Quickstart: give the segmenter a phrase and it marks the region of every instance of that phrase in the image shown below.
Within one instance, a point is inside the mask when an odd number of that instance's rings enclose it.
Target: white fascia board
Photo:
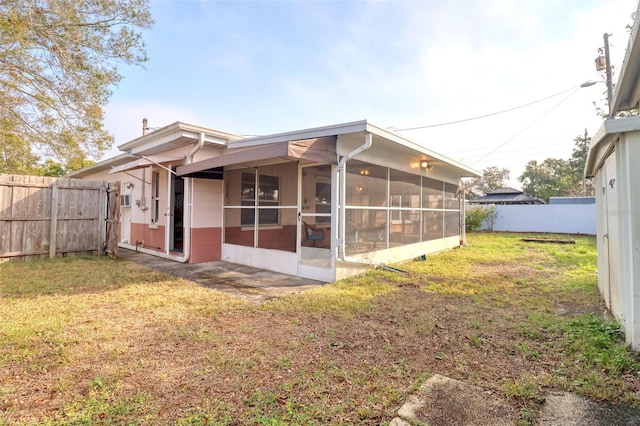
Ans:
[[[481,177],[483,173],[464,164],[433,151],[414,141],[405,138],[395,133],[387,131],[369,123],[366,130],[373,134],[392,141],[398,144],[409,148],[424,154],[427,156],[443,162],[453,166],[469,174],[463,177]]]
[[[250,147],[258,145],[281,142],[286,142],[294,140],[300,140],[323,137],[332,136],[349,133],[353,133],[366,130],[367,122],[366,120],[354,122],[313,128],[268,135],[255,137],[232,141],[228,144],[228,148],[233,148]]]
[[[117,147],[122,151],[134,153],[137,152],[143,152],[150,148],[153,148],[181,137],[189,137],[198,140],[200,133],[205,133],[205,142],[221,145],[226,145],[228,141],[241,139],[240,136],[202,127],[179,122],[176,122],[169,125],[141,136]]]
[[[594,136],[591,141],[584,172],[586,177],[593,177],[601,166],[604,159],[600,154],[606,151],[606,146],[616,141],[621,133],[640,131],[640,116],[633,116],[631,117],[609,119],[605,120]]]
[[[634,99],[638,99],[640,88],[638,84],[638,73],[640,70],[640,2],[638,2],[636,9],[633,26],[630,33],[625,55],[614,92],[612,96],[611,107],[611,115],[614,116],[620,111],[636,108],[638,106],[630,103]]]
[[[137,158],[127,153],[123,153],[116,156],[93,164],[89,166],[71,173],[67,176],[74,178],[81,178],[85,176],[100,172],[102,171],[109,170],[113,167],[125,164],[133,159]]]
[[[228,144],[228,148],[252,147],[258,145],[322,137],[362,132],[368,132],[372,134],[412,149],[435,159],[451,165],[468,174],[469,177],[479,177],[482,175],[479,171],[447,157],[436,153],[415,142],[405,138],[395,133],[383,129],[370,123],[366,120],[357,121],[314,128],[257,137],[234,141]]]

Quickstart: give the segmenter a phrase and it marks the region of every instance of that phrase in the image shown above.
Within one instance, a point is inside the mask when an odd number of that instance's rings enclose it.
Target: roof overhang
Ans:
[[[229,166],[238,165],[251,166],[274,160],[295,161],[305,160],[309,162],[328,164],[337,164],[336,143],[336,138],[331,136],[325,136],[310,139],[273,142],[265,145],[242,148],[217,157],[207,159],[194,163],[178,167],[177,174],[181,176],[192,177],[199,177],[194,174]]]
[[[133,161],[113,167],[109,172],[109,174],[121,172],[134,170],[148,167],[154,165],[159,165],[163,166],[168,164],[177,166],[184,164],[185,157],[172,158],[168,157],[156,156],[152,156],[146,157],[146,156],[137,159]]]
[[[621,133],[640,131],[640,116],[633,116],[631,117],[609,119],[605,120],[592,139],[586,161],[584,173],[586,177],[593,177],[600,168],[613,149],[616,141],[618,140]]]
[[[110,170],[114,167],[124,164],[131,161],[134,157],[131,155],[124,153],[108,159],[102,161],[89,166],[82,169],[69,174],[68,176],[74,178],[83,178],[90,175]]]
[[[202,127],[179,122],[174,123],[151,132],[119,146],[118,149],[127,153],[137,155],[153,155],[166,152],[186,146],[192,145],[198,141],[201,134],[203,134],[205,143],[222,147],[226,147],[229,141],[237,140],[243,137],[236,135]]]
[[[611,116],[615,116],[620,111],[628,110],[638,108],[640,101],[640,81],[638,77],[640,73],[640,1],[637,8],[633,25],[629,38],[625,56],[620,72],[611,103]]]
[[[372,124],[365,120],[314,128],[245,139],[229,142],[228,148],[256,146],[271,143],[283,142],[294,140],[331,136],[352,135],[359,137],[364,141],[364,133],[371,133],[374,138],[374,147],[381,142],[389,141],[400,147],[406,148],[405,152],[421,158],[436,162],[449,168],[462,177],[480,177],[482,173],[466,165],[435,152],[414,141],[407,139],[396,133],[385,130]]]

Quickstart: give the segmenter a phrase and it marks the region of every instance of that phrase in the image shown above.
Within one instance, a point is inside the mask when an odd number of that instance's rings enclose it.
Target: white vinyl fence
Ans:
[[[534,232],[580,234],[596,235],[596,211],[595,204],[560,204],[550,205],[545,205],[495,205],[495,218],[492,223],[486,220],[481,229],[506,232]],[[480,206],[469,205],[466,209],[474,209]]]

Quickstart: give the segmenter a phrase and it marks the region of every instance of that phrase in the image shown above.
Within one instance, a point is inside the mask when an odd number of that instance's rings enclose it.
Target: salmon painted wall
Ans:
[[[132,222],[131,225],[131,235],[129,244],[134,245],[138,244],[143,248],[165,252],[165,226],[159,226],[156,228],[149,227],[149,224],[144,224]]]
[[[191,236],[191,255],[188,263],[198,263],[219,260],[221,259],[221,241],[222,233],[220,228],[200,228],[196,229],[192,229]]]

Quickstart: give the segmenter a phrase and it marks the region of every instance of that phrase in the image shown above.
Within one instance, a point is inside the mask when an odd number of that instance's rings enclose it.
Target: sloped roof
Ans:
[[[613,96],[611,107],[611,115],[614,116],[620,111],[628,110],[638,108],[640,101],[640,82],[637,77],[640,73],[640,3],[639,1],[635,14],[634,22],[631,30],[625,55]]]
[[[469,203],[478,204],[545,204],[543,200],[534,197],[519,190],[506,187],[497,189],[482,196],[469,201]]]
[[[228,150],[245,148],[244,149],[270,145],[285,144],[291,141],[309,140],[328,137],[352,135],[355,139],[364,141],[364,133],[370,133],[373,138],[373,147],[394,146],[399,153],[416,158],[417,162],[421,160],[428,160],[430,164],[434,164],[439,168],[445,169],[454,174],[465,177],[479,177],[481,173],[466,165],[435,152],[418,143],[376,126],[365,120],[360,121],[294,131],[231,141],[227,145]],[[244,163],[240,150],[237,155],[218,160],[216,159],[199,161],[186,166],[179,167],[177,171],[179,175],[185,175],[209,169],[213,166],[226,165],[232,164],[228,160],[233,160]],[[264,151],[252,151],[246,150],[248,156],[258,153],[262,155]]]

